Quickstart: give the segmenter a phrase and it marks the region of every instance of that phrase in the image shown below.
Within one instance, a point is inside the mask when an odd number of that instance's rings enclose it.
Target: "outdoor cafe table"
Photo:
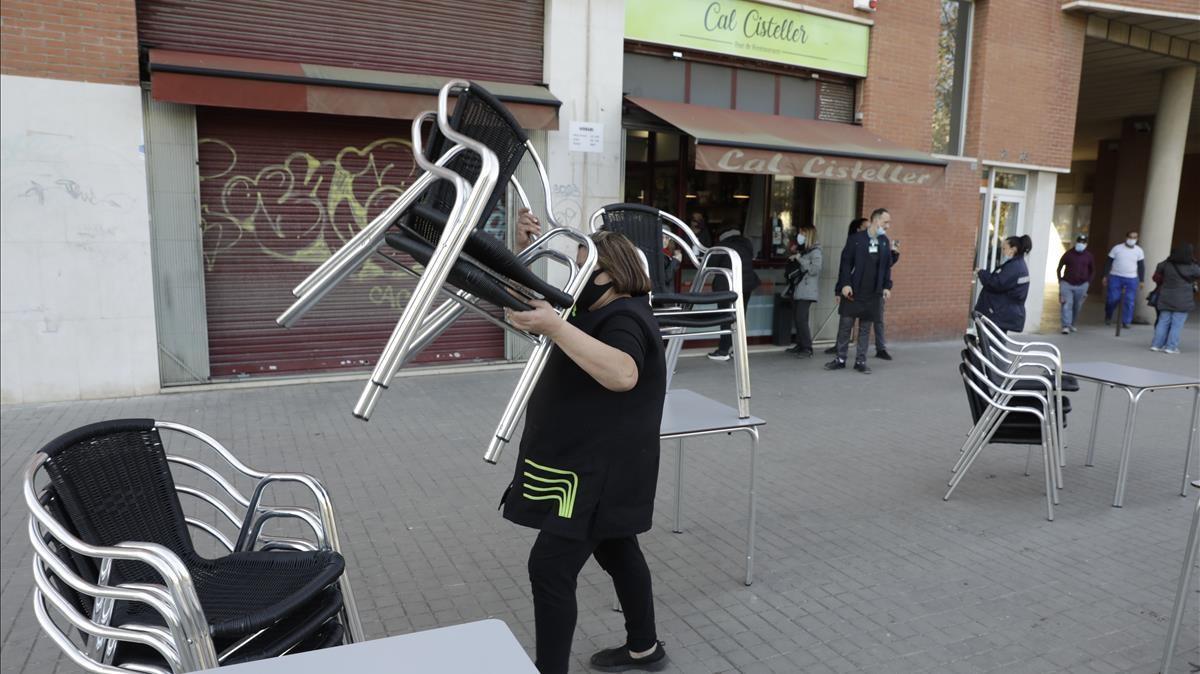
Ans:
[[[1129,399],[1113,506],[1122,507],[1127,477],[1134,430],[1139,403],[1143,394],[1151,391],[1194,388],[1192,411],[1181,491],[1181,496],[1186,496],[1190,465],[1196,437],[1200,407],[1200,374],[1192,367],[1188,373],[1171,373],[1105,362],[1083,362],[1063,365],[1063,372],[1082,380],[1092,381],[1098,384],[1095,402],[1095,410],[1089,439],[1086,466],[1093,466],[1095,440],[1100,414],[1100,405],[1105,387],[1110,386],[1123,389]]]
[[[537,674],[537,670],[505,623],[497,619],[487,619],[473,622],[297,654],[239,664],[205,671],[215,674],[325,674],[335,672],[350,674],[469,674]]]
[[[681,533],[681,511],[683,468],[683,439],[691,437],[742,432],[748,434],[751,441],[749,457],[748,520],[745,585],[750,586],[753,580],[753,564],[756,518],[756,498],[755,494],[756,474],[755,459],[759,438],[758,427],[765,424],[765,420],[755,417],[739,418],[735,409],[686,389],[676,389],[667,392],[660,429],[660,440],[678,439],[676,451],[676,475],[673,532]]]

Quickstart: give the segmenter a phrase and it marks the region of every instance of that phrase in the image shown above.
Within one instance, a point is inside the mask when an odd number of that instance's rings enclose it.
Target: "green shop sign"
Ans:
[[[861,77],[866,77],[870,26],[746,0],[626,0],[625,35],[627,39],[768,61]]]

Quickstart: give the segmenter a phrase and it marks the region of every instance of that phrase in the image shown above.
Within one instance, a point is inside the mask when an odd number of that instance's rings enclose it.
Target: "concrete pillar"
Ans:
[[[1151,274],[1154,267],[1169,255],[1180,188],[1190,108],[1197,74],[1197,66],[1180,66],[1164,71],[1158,108],[1154,125],[1140,233],[1141,244],[1146,254],[1147,278]],[[1143,300],[1136,303],[1135,317],[1152,321],[1155,313]]]
[[[551,92],[563,102],[559,112],[559,129],[547,133],[546,164],[551,183],[555,215],[561,225],[586,229],[588,216],[600,206],[621,200],[621,151],[623,140],[621,121],[623,70],[621,66],[624,46],[624,0],[547,0],[544,48],[544,73]],[[571,151],[568,142],[571,121],[592,123],[601,127],[603,135],[602,152]],[[553,265],[549,271],[551,280],[558,283],[561,279]]]

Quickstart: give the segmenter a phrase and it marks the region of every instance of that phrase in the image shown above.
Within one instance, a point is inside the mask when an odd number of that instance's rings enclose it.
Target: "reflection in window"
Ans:
[[[967,74],[969,70],[971,15],[974,3],[970,0],[941,0],[941,18],[938,45],[938,67],[935,88],[935,106],[932,124],[933,149],[936,153],[961,155],[963,151],[966,104]]]

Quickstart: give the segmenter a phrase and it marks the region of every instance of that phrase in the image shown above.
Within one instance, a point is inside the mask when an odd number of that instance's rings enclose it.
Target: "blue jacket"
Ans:
[[[977,272],[982,288],[975,310],[985,315],[999,327],[1007,331],[1020,332],[1025,328],[1025,302],[1028,294],[1030,278],[1028,268],[1023,256],[1018,256],[1005,262],[993,272],[981,269]]]
[[[866,290],[861,287],[864,270],[870,259],[869,249],[870,238],[866,229],[849,236],[841,254],[838,279],[834,292],[839,295],[843,287],[850,285],[856,297],[864,294]],[[874,293],[879,294],[883,289],[892,289],[891,270],[894,258],[890,253],[890,241],[882,232],[877,235],[878,240],[879,258]]]

